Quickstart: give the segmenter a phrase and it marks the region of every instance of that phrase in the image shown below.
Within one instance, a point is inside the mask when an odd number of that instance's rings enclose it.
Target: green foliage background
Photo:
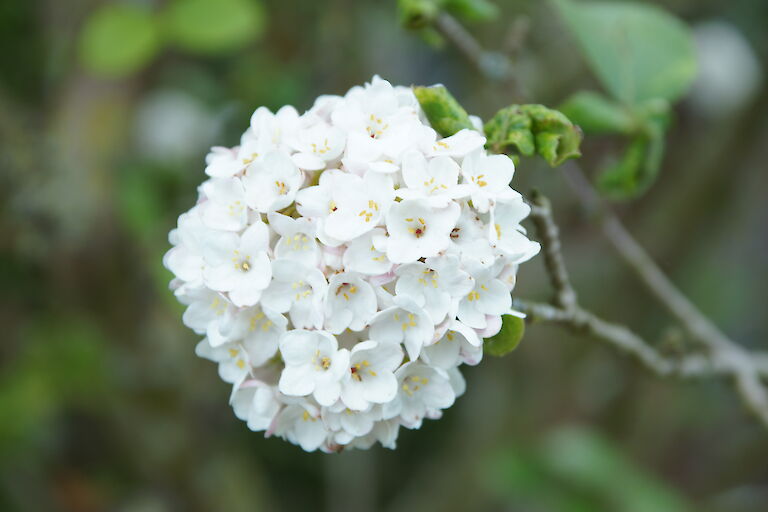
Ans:
[[[175,217],[193,203],[209,145],[234,145],[256,106],[307,108],[319,93],[340,93],[377,73],[400,84],[445,84],[467,110],[487,121],[503,106],[526,103],[559,106],[586,131],[581,164],[611,199],[637,199],[618,206],[629,227],[695,302],[731,335],[752,348],[766,348],[768,173],[768,87],[764,81],[739,107],[715,116],[683,94],[695,70],[671,48],[689,45],[677,32],[713,19],[728,22],[753,46],[762,71],[768,63],[768,5],[760,0],[656,0],[599,11],[572,11],[581,1],[359,0],[170,0],[164,1],[10,0],[0,4],[0,307],[0,510],[41,511],[288,510],[497,511],[760,512],[768,509],[768,435],[743,412],[723,383],[658,381],[613,352],[553,327],[531,326],[513,353],[465,370],[469,390],[440,421],[428,421],[420,431],[402,431],[398,451],[375,450],[337,455],[306,454],[284,442],[249,432],[227,407],[228,390],[212,364],[194,357],[195,336],[181,325],[181,309],[166,288],[171,275],[160,264]],[[685,343],[590,227],[558,174],[542,160],[520,159],[514,182],[518,191],[543,190],[554,202],[572,275],[584,303],[608,318],[623,319],[673,352]],[[485,46],[510,53],[519,87],[489,83],[427,29],[430,19],[412,15],[424,6],[447,9],[464,20]],[[516,290],[527,298],[549,298],[540,260],[523,266]],[[626,36],[624,50],[615,44],[616,28]],[[670,51],[646,55],[661,42]],[[682,23],[658,14],[673,12]],[[626,51],[644,58],[626,61]]]

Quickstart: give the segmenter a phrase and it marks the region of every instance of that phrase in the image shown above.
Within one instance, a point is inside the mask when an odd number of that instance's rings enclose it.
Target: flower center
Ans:
[[[328,143],[328,138],[324,139],[323,145],[320,147],[315,143],[310,144],[313,153],[322,155],[323,154],[327,153],[331,149]]]
[[[281,181],[277,180],[276,179],[275,184],[276,188],[279,195],[286,195],[288,191],[285,183]]]
[[[364,217],[365,222],[370,222],[372,217],[373,217],[374,213],[379,211],[379,207],[378,203],[372,200],[368,200],[368,208],[360,211],[358,215],[360,217]]]
[[[350,298],[350,296],[358,292],[357,287],[345,282],[340,285],[337,289],[335,293],[336,296],[342,295],[347,302]]]
[[[415,223],[413,218],[406,218],[405,221],[414,224],[407,229],[412,234],[417,238],[421,238],[425,233],[427,228],[425,220],[422,218],[417,218]]]
[[[428,385],[429,379],[425,377],[411,376],[410,379],[405,380],[402,386],[403,391],[409,396],[413,396],[414,392],[418,391],[422,387]]]
[[[251,270],[251,266],[250,262],[251,256],[249,255],[242,256],[238,250],[234,250],[234,257],[231,259],[233,260],[235,269],[243,272],[247,272]]]
[[[332,361],[330,357],[326,356],[321,356],[320,350],[317,350],[313,359],[313,363],[316,369],[325,371],[329,369],[331,365]]]
[[[381,136],[389,127],[388,123],[383,123],[382,119],[377,117],[373,114],[370,114],[368,126],[366,128],[367,132],[371,138],[375,139]]]
[[[362,362],[356,363],[350,367],[351,377],[358,382],[362,381],[362,376],[364,372],[364,369],[370,366],[370,362],[367,360],[363,360]],[[374,377],[378,374],[373,370],[368,370],[368,374]]]
[[[485,175],[483,174],[479,174],[479,175],[471,177],[471,181],[476,184],[480,187],[484,187],[487,186],[487,182],[483,180],[483,179]]]
[[[243,212],[243,211],[245,207],[243,205],[239,199],[228,205],[228,212],[230,216],[233,216],[238,215]]]

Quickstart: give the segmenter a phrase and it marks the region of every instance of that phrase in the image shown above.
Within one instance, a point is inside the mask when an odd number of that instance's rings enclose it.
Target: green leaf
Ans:
[[[432,25],[441,9],[442,0],[398,0],[398,11],[401,24],[406,28],[414,30],[424,29]]]
[[[562,164],[566,159],[582,156],[579,149],[582,137],[581,131],[564,114],[541,105],[531,104],[527,105],[512,105],[500,110],[485,124],[484,129],[487,139],[486,147],[497,153],[517,152],[528,157],[539,154],[553,167]]]
[[[610,442],[596,432],[578,427],[566,427],[555,431],[547,436],[540,452],[544,467],[565,486],[572,486],[585,492],[602,497],[603,510],[620,510],[624,512],[681,512],[691,510],[684,498],[660,479],[640,468],[623,454]]]
[[[147,64],[156,54],[159,48],[159,39],[156,23],[151,12],[141,7],[130,4],[107,4],[97,9],[86,21],[79,38],[79,58],[85,68],[92,73],[108,77],[121,77],[137,71]]]
[[[572,96],[558,109],[574,123],[580,126],[586,133],[593,134],[608,133],[631,134],[636,130],[637,124],[630,110],[598,93],[587,91],[579,91]]]
[[[494,18],[498,13],[498,9],[496,5],[486,0],[444,0],[444,8],[452,14],[465,21],[484,21]]]
[[[637,197],[646,191],[655,182],[660,169],[664,153],[666,129],[669,123],[668,104],[662,101],[652,101],[638,107],[634,114],[641,124],[640,133],[634,136],[619,162],[607,168],[600,176],[598,180],[598,187],[605,197],[617,200],[624,200]]]
[[[505,315],[502,319],[503,323],[500,331],[495,335],[484,340],[484,352],[490,355],[498,357],[503,356],[514,350],[519,344],[524,334],[525,327],[524,320],[516,316],[510,315]]]
[[[462,129],[474,129],[467,113],[444,86],[437,85],[428,87],[414,87],[414,93],[432,127],[441,135],[445,137],[451,136]]]
[[[695,49],[690,31],[681,21],[659,8],[650,5],[628,2],[575,2],[571,0],[553,0],[567,25],[574,34],[591,68],[606,88],[617,99],[628,105],[634,105],[653,98],[661,98],[671,101],[678,99],[688,90],[696,73]]]
[[[206,54],[226,52],[243,46],[261,34],[264,26],[264,13],[261,4],[253,0],[174,0],[168,7],[164,19],[169,39],[181,48],[191,52]]]

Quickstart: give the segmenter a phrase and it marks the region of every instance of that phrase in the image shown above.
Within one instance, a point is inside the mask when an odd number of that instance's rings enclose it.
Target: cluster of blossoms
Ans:
[[[509,187],[515,167],[506,155],[486,155],[481,130],[464,130],[442,139],[429,125],[412,90],[375,77],[371,83],[353,88],[344,96],[321,96],[303,116],[290,106],[273,113],[264,108],[257,109],[237,148],[214,147],[206,159],[208,179],[200,186],[198,204],[180,216],[163,263],[176,275],[170,286],[186,308],[183,323],[205,338],[197,345],[196,354],[216,362],[222,379],[233,386],[231,401],[236,415],[252,429],[285,438],[307,450],[336,451],[344,447],[394,446],[400,426],[419,429],[424,418],[438,418],[465,389],[458,366],[481,361],[483,338],[499,332],[502,315],[512,314],[510,292],[515,283],[517,265],[537,254],[540,245],[527,239],[520,224],[530,211],[520,195]]]

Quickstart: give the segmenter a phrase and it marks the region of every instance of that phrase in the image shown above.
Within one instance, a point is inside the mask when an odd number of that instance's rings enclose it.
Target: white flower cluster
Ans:
[[[527,239],[520,224],[530,211],[520,195],[509,187],[515,167],[506,155],[486,155],[482,132],[466,129],[442,139],[429,125],[411,89],[374,77],[371,83],[353,88],[344,96],[321,96],[303,116],[290,106],[273,113],[263,107],[256,110],[238,148],[215,147],[206,158],[208,179],[199,187],[199,202],[180,217],[163,263],[176,275],[170,286],[186,306],[183,323],[205,338],[197,346],[197,354],[218,363],[220,378],[233,385],[231,400],[236,415],[253,430],[282,437],[306,450],[336,451],[344,447],[394,446],[400,426],[419,429],[424,418],[437,418],[465,389],[458,365],[478,363],[482,356],[482,339],[499,331],[503,314],[512,314],[510,294],[519,264],[537,253],[540,245]]]

